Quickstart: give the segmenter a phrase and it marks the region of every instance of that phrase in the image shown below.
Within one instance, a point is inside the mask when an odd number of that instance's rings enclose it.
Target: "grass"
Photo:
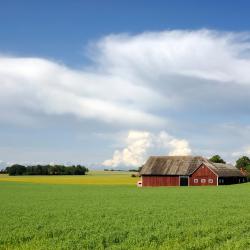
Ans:
[[[133,185],[87,185],[43,184],[0,181],[0,249],[125,249],[202,249],[250,249],[250,215],[249,211],[250,205],[250,183],[229,186],[209,187],[137,188]]]
[[[90,171],[87,175],[83,176],[27,176],[16,176],[0,175],[0,181],[17,182],[37,183],[54,184],[76,184],[99,185],[135,185],[140,178],[134,177],[136,178],[131,178],[132,172],[114,171]]]

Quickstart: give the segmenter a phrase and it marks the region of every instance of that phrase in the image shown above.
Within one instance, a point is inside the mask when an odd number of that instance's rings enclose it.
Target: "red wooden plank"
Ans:
[[[142,180],[143,186],[179,186],[179,177],[177,176],[142,176]]]

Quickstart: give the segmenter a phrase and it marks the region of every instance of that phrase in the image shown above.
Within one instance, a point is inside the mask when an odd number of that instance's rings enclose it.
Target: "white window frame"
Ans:
[[[208,183],[213,184],[214,180],[213,182],[213,179],[208,179]]]
[[[202,184],[206,183],[206,179],[201,179],[201,183],[204,183]]]
[[[199,183],[199,179],[195,178],[194,180],[194,184],[195,182],[196,184]]]

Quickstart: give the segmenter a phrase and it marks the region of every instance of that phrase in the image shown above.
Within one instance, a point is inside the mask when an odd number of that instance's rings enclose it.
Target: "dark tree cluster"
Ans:
[[[68,166],[60,165],[39,165],[25,166],[17,164],[15,164],[11,166],[6,168],[6,172],[10,175],[12,176],[19,175],[85,175],[88,170],[85,166],[77,165]]]
[[[249,172],[250,174],[250,161],[249,157],[245,156],[243,156],[236,161],[236,166],[238,169],[242,169]]]
[[[246,172],[244,173],[247,173],[247,177],[249,182],[250,180],[250,161],[249,157],[245,156],[243,156],[239,158],[236,162],[236,166],[237,168],[242,170]]]

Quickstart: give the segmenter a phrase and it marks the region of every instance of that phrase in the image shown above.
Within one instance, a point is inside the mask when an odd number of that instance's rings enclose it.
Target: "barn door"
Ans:
[[[180,186],[188,186],[188,178],[190,177],[186,176],[180,176]]]

